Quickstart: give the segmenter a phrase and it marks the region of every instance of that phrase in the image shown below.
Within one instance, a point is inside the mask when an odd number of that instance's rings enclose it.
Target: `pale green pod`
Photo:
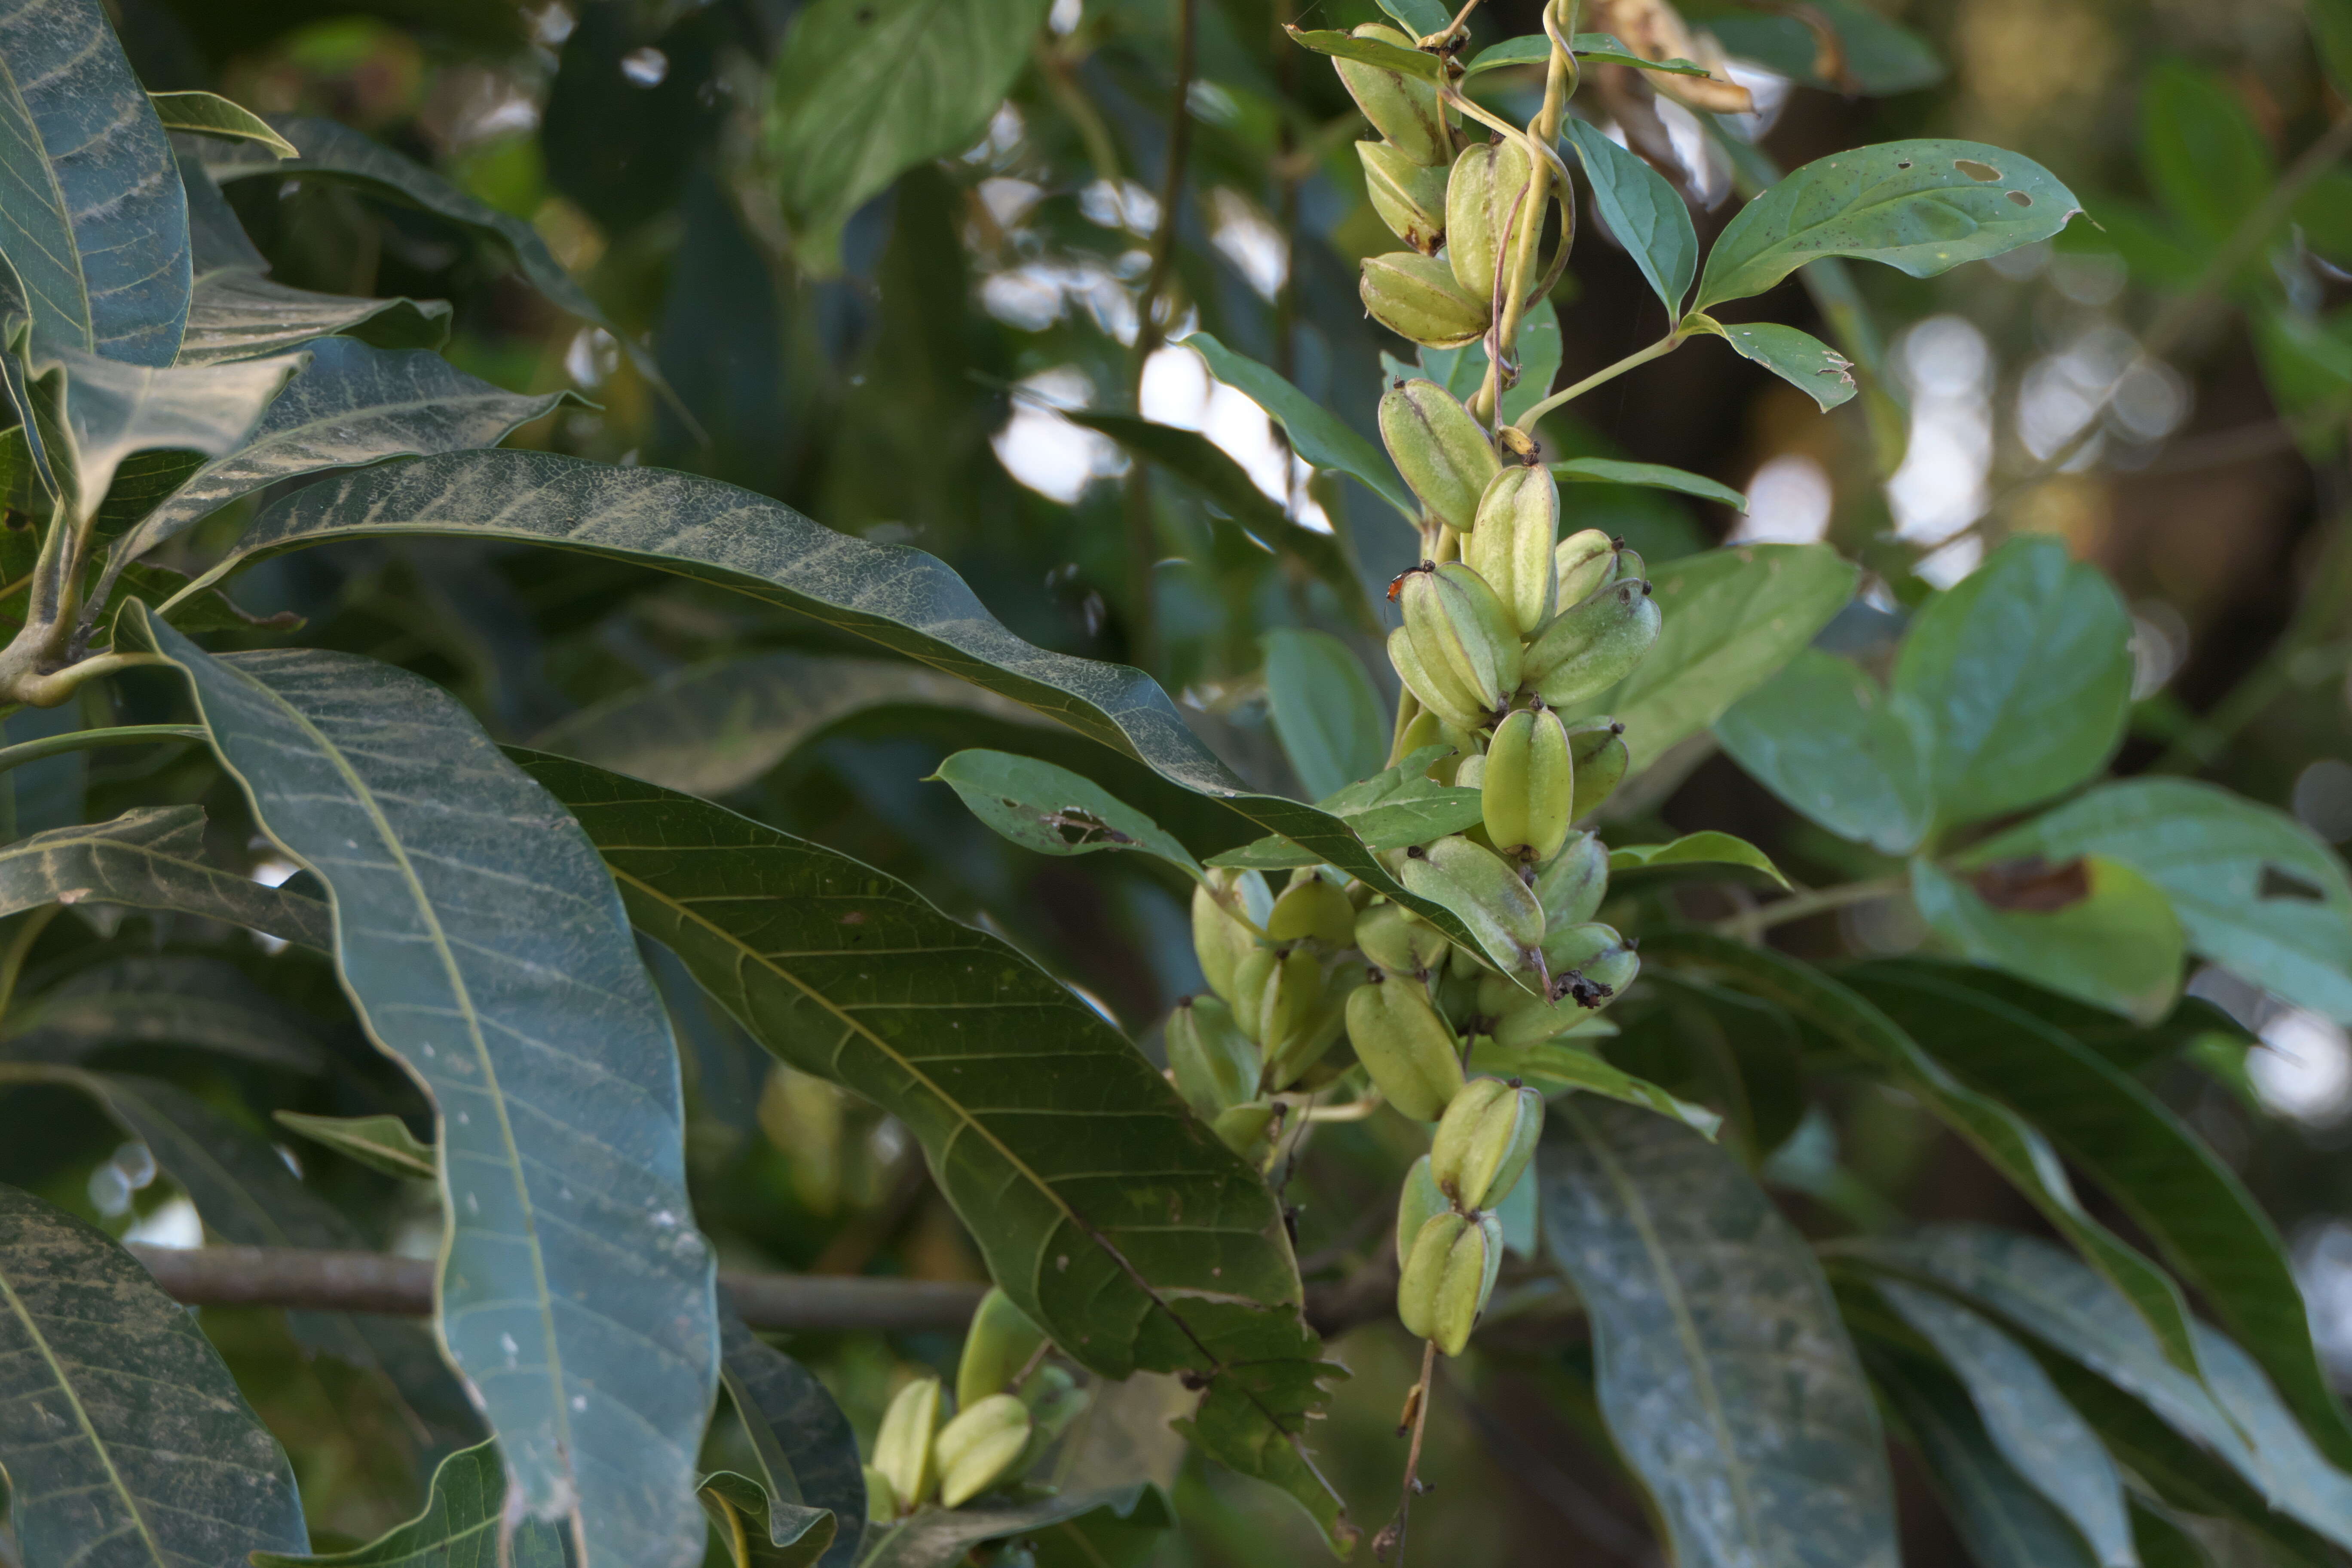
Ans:
[[[887,1481],[899,1509],[918,1508],[929,1497],[937,1479],[933,1440],[940,1423],[942,1384],[937,1377],[924,1377],[902,1385],[887,1407],[875,1444],[873,1464]]]
[[[1506,697],[1518,687],[1522,673],[1523,646],[1512,616],[1480,574],[1457,561],[1407,576],[1399,589],[1403,625],[1420,665],[1433,682],[1450,683],[1454,700],[1470,702],[1481,716],[1470,729],[1491,723]],[[1441,708],[1441,717],[1456,721]]]
[[[1450,836],[1409,851],[1400,879],[1411,892],[1444,904],[1456,914],[1489,953],[1515,952],[1530,956],[1544,937],[1544,912],[1533,891],[1504,858],[1460,836]]]
[[[1443,1354],[1457,1356],[1465,1346],[1488,1296],[1500,1259],[1500,1226],[1490,1214],[1472,1219],[1451,1212],[1433,1217],[1415,1238],[1399,1282],[1399,1318],[1409,1332],[1433,1342]]]
[[[893,1485],[887,1477],[874,1465],[868,1464],[862,1467],[866,1496],[866,1517],[869,1522],[880,1524],[893,1523],[898,1516],[899,1507]]]
[[[1523,202],[1531,172],[1526,150],[1516,139],[1471,146],[1455,157],[1445,191],[1445,226],[1448,262],[1454,279],[1465,292],[1491,300],[1498,294],[1497,269],[1507,235],[1516,235],[1515,215]]]
[[[1392,142],[1359,140],[1356,145],[1366,178],[1367,194],[1377,215],[1399,238],[1423,255],[1435,255],[1444,238],[1447,186],[1446,170],[1416,163]]]
[[[968,1329],[957,1372],[956,1399],[959,1408],[967,1409],[991,1394],[1012,1392],[1014,1381],[1046,1342],[1045,1332],[999,1288],[992,1287],[983,1296]]]
[[[1531,1159],[1542,1127],[1544,1110],[1541,1095],[1532,1089],[1510,1086],[1494,1079],[1473,1079],[1450,1105],[1433,1138],[1431,1156],[1433,1174],[1440,1188],[1465,1211],[1491,1209],[1511,1190]]]
[[[1528,647],[1525,661],[1525,679],[1548,704],[1568,708],[1600,695],[1629,675],[1658,638],[1663,616],[1645,582],[1617,583],[1555,616]]]
[[[1597,1010],[1622,993],[1639,973],[1638,954],[1615,929],[1601,922],[1586,922],[1547,934],[1543,951],[1552,980],[1553,1000],[1571,1000],[1586,1010]]]
[[[1168,1060],[1180,1092],[1198,1115],[1211,1120],[1225,1110],[1255,1097],[1261,1067],[1260,1050],[1240,1026],[1229,1005],[1213,995],[1182,999],[1171,1013],[1163,1035]]]
[[[1462,532],[1475,527],[1480,498],[1501,466],[1486,433],[1463,403],[1435,383],[1423,378],[1406,378],[1392,383],[1381,398],[1377,417],[1383,442],[1401,476],[1434,519]]]
[[[1278,945],[1310,939],[1331,950],[1350,945],[1356,912],[1343,889],[1312,872],[1293,882],[1276,900],[1265,926],[1269,938]]]
[[[1555,542],[1560,509],[1556,482],[1544,468],[1515,466],[1503,469],[1488,484],[1479,502],[1475,527],[1463,542],[1462,561],[1485,579],[1512,615],[1517,628],[1523,636],[1533,635],[1552,615],[1556,600]]]
[[[1444,261],[1408,250],[1370,258],[1362,263],[1359,296],[1372,317],[1407,340],[1433,348],[1456,348],[1475,341],[1486,332],[1491,316],[1490,300],[1463,292]]]
[[[1260,1153],[1267,1131],[1279,1109],[1276,1103],[1265,1100],[1255,1100],[1230,1108],[1212,1119],[1212,1131],[1229,1149],[1246,1159],[1254,1158]]]
[[[1413,1242],[1427,1220],[1452,1208],[1451,1201],[1439,1186],[1432,1172],[1432,1156],[1425,1154],[1417,1159],[1407,1173],[1400,1195],[1396,1226],[1397,1257],[1401,1270],[1409,1258]]]
[[[999,1483],[1012,1473],[1028,1443],[1032,1420],[1027,1407],[1013,1394],[995,1393],[965,1408],[938,1432],[934,1443],[940,1474],[940,1503],[951,1510]]]
[[[1453,148],[1433,83],[1367,63],[1337,58],[1333,63],[1339,78],[1371,126],[1415,163],[1441,168],[1450,161]],[[1416,41],[1396,28],[1379,24],[1364,24],[1354,28],[1350,36],[1412,48]]]
[[[1606,801],[1622,782],[1630,767],[1630,752],[1622,741],[1623,726],[1608,718],[1582,721],[1570,731],[1571,758],[1575,771],[1576,795],[1573,809],[1574,819],[1581,820]]]
[[[1483,822],[1495,848],[1528,865],[1547,861],[1563,846],[1570,828],[1574,801],[1574,776],[1568,735],[1558,716],[1549,709],[1523,709],[1513,712],[1496,728],[1486,752],[1481,784]]]
[[[1423,1339],[1434,1338],[1439,1304],[1454,1247],[1473,1227],[1467,1218],[1449,1208],[1431,1215],[1414,1236],[1402,1259],[1398,1289],[1398,1316],[1407,1332]]]
[[[1408,626],[1401,626],[1391,632],[1387,644],[1390,658],[1402,683],[1421,701],[1429,715],[1434,715],[1441,722],[1463,731],[1475,730],[1487,721],[1488,710],[1455,672],[1452,661],[1441,661],[1433,667],[1425,661]],[[1458,770],[1459,759],[1454,759],[1450,771]]]
[[[1608,885],[1608,850],[1595,833],[1573,830],[1559,850],[1540,866],[1534,889],[1545,910],[1548,927],[1578,923],[1592,919],[1605,898]],[[1574,739],[1570,738],[1571,769],[1575,752]],[[1571,819],[1579,814],[1571,804]]]
[[[1451,1030],[1431,1005],[1423,984],[1407,975],[1378,972],[1350,994],[1347,1005],[1347,1027],[1359,1058],[1387,1100],[1410,1120],[1435,1121],[1464,1081],[1460,1059]]]
[[[1586,528],[1560,540],[1555,548],[1556,603],[1563,610],[1579,603],[1612,580],[1618,542],[1602,530]]]
[[[1443,933],[1400,905],[1389,901],[1372,905],[1357,917],[1356,944],[1372,964],[1385,971],[1417,976],[1427,975],[1444,962],[1450,942]]]
[[[1234,977],[1238,963],[1257,944],[1255,936],[1223,907],[1210,886],[1196,884],[1192,900],[1192,926],[1196,956],[1211,990],[1229,1003],[1234,1000]],[[1262,874],[1253,870],[1211,869],[1208,881],[1238,900],[1244,910],[1262,926],[1271,910],[1272,898]]]
[[[1349,961],[1337,963],[1323,979],[1315,1006],[1295,1033],[1266,1061],[1261,1086],[1265,1092],[1281,1092],[1294,1086],[1321,1061],[1342,1034],[1345,1025],[1345,1005],[1348,995],[1365,982],[1367,969],[1363,963]]]
[[[1614,554],[1612,582],[1647,582],[1646,563],[1638,552],[1623,546],[1621,541]]]

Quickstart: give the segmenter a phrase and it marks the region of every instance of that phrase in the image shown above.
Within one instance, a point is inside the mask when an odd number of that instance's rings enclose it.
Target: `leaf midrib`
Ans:
[[[54,161],[49,157],[46,137],[4,52],[0,50],[0,88],[15,103],[34,137],[37,160],[52,199],[51,209],[63,222],[66,234],[74,246],[70,257],[52,256],[45,245],[39,248],[73,278],[81,307],[76,322],[82,330],[82,347],[89,349],[95,342],[95,330],[86,275],[82,266],[76,216],[57,180]]]

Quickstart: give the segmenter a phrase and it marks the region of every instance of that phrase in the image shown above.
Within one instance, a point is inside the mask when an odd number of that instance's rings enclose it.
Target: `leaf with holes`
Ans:
[[[1881,143],[1830,155],[1797,169],[1746,205],[1717,237],[1708,258],[1693,309],[1762,293],[1806,262],[1828,255],[1881,261],[1916,278],[1934,276],[1965,261],[1987,258],[2055,236],[2082,206],[2074,195],[2048,171],[2019,154],[1969,141],[1920,140]]]
[[[1771,322],[1721,324],[1704,315],[1694,314],[1692,330],[1719,336],[1740,356],[1761,365],[1813,399],[1824,413],[1851,400],[1858,391],[1851,360],[1809,334],[1792,327]]]

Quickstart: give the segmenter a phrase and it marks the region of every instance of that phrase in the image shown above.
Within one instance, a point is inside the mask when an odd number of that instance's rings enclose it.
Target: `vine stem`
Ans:
[[[1897,876],[1836,885],[1824,889],[1799,892],[1792,896],[1717,922],[1707,929],[1717,934],[1751,942],[1765,930],[1788,922],[1853,905],[1888,897],[1905,890],[1908,879]]]
[[[1520,416],[1521,428],[1530,428],[1542,416],[1620,375],[1674,351],[1685,340],[1678,331],[1652,344],[1631,354],[1533,405]]]
[[[1420,1488],[1417,1472],[1423,1445],[1428,1413],[1433,1395],[1437,1346],[1433,1340],[1425,1342],[1420,1378],[1412,1394],[1411,1442],[1402,1480],[1398,1514],[1375,1542],[1375,1553],[1402,1568],[1411,1504]],[[1384,1542],[1392,1556],[1380,1550]]]

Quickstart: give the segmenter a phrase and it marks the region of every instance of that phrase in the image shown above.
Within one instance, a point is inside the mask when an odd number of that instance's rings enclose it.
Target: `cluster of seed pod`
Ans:
[[[1068,1381],[1034,1378],[1046,1336],[1001,1289],[991,1289],[975,1312],[958,1369],[954,1415],[949,1416],[941,1380],[921,1377],[900,1386],[887,1408],[865,1476],[869,1519],[889,1523],[935,1499],[941,1507],[954,1509],[1023,1472],[1049,1433],[1033,1415],[1029,1395],[1049,1394]]]

